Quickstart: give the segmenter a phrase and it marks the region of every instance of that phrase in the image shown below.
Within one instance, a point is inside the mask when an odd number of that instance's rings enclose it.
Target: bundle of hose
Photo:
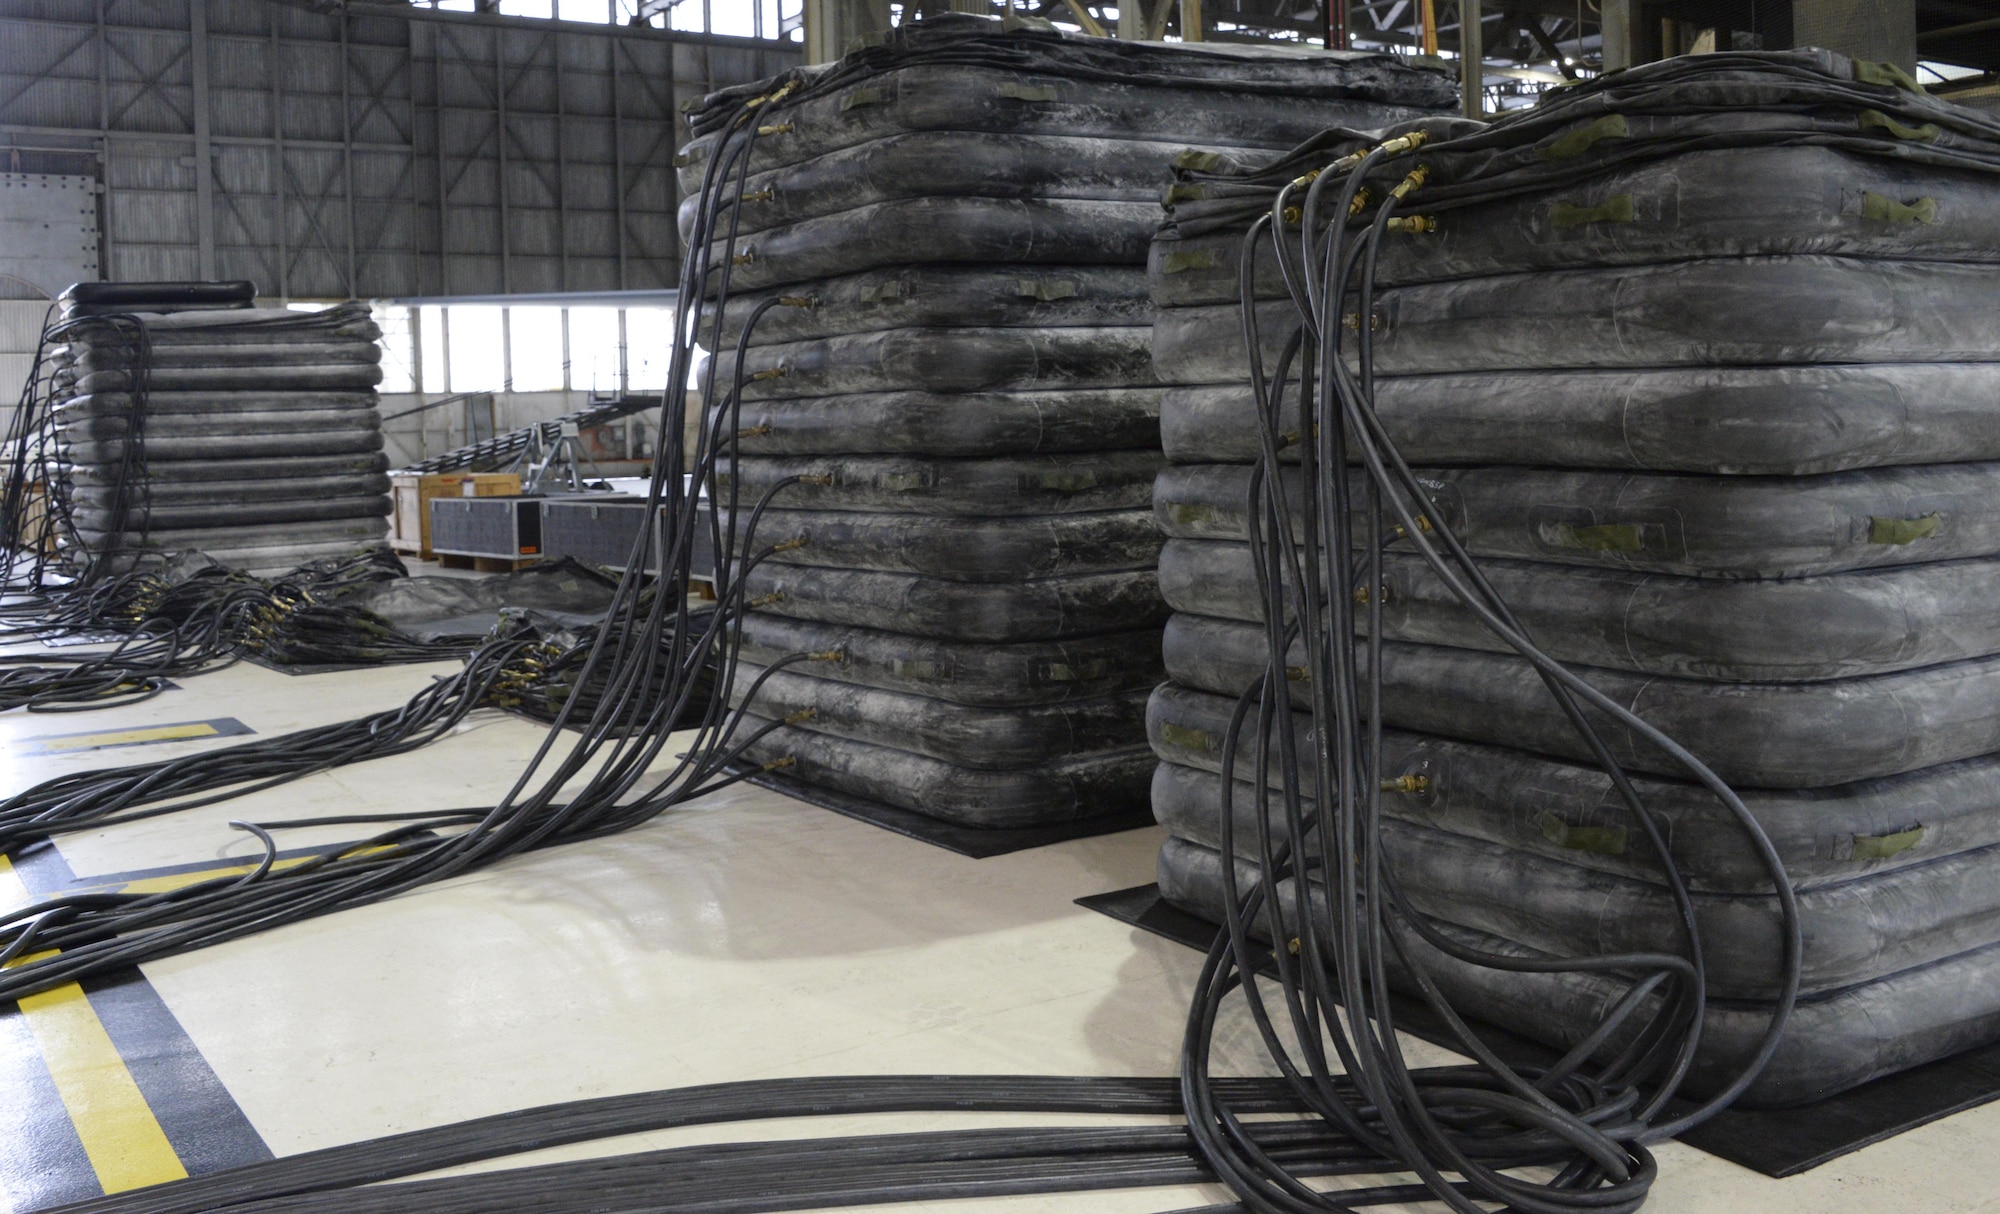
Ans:
[[[1263,878],[1254,857],[1267,830],[1291,838],[1280,789],[1311,780],[1260,749],[1257,712],[1230,722],[1279,665],[1295,709],[1311,708],[1317,665],[1303,638],[1276,639],[1296,613],[1297,556],[1330,493],[1349,493],[1356,629],[1355,666],[1379,677],[1383,853],[1405,904],[1463,945],[1543,959],[1676,951],[1685,937],[1671,881],[1686,880],[1710,995],[1694,1078],[1712,1090],[1743,1066],[1775,1015],[1797,1016],[1781,1052],[1747,1097],[1771,1105],[1808,1100],[2000,1035],[2000,995],[1979,982],[2000,961],[2000,906],[1983,879],[2000,812],[1980,780],[2000,756],[2000,633],[1985,592],[2000,554],[2000,297],[1993,286],[2000,208],[2000,127],[1835,55],[1795,52],[1669,61],[1578,88],[1481,130],[1425,124],[1414,156],[1392,157],[1358,189],[1402,200],[1372,263],[1321,274],[1299,243],[1348,185],[1334,163],[1363,145],[1339,131],[1269,163],[1186,171],[1151,260],[1159,375],[1217,386],[1167,390],[1161,408],[1168,467],[1156,484],[1169,680],[1149,707],[1157,815],[1173,837],[1160,858],[1163,889],[1192,910],[1222,918],[1225,804],[1245,888]],[[1735,785],[1799,889],[1802,1002],[1788,1014],[1780,904],[1738,825],[1667,750],[1604,712],[1585,708],[1590,736],[1414,542],[1446,535],[1479,563],[1480,575],[1537,645]],[[1409,494],[1420,534],[1369,528],[1374,481],[1307,467],[1298,376],[1328,325],[1417,481]],[[1488,1018],[1565,1049],[1587,1039],[1625,988],[1598,975],[1487,969],[1421,944],[1428,977]],[[1662,826],[1663,855],[1596,761],[1614,764]],[[1312,754],[1314,717],[1294,712],[1294,753]],[[1270,620],[1272,578],[1284,586],[1285,619]]]

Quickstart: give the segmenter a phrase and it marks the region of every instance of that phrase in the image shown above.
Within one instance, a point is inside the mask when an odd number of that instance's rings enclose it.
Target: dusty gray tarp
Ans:
[[[979,393],[888,392],[746,403],[730,422],[711,409],[708,424],[720,428],[725,444],[733,430],[735,451],[742,455],[905,454],[952,458],[1126,450],[1160,447],[1160,388],[1154,387]]]
[[[765,563],[742,578],[748,599],[761,602],[759,609],[792,618],[867,627],[888,624],[907,635],[990,643],[1048,640],[1157,627],[1167,614],[1153,569],[1075,575],[997,584],[962,582],[897,573],[808,568]]]
[[[771,501],[772,508],[864,511],[996,517],[1121,510],[1144,506],[1151,499],[1153,479],[1166,462],[1158,452],[1140,450],[1071,455],[1017,456],[982,459],[942,459],[913,456],[769,457],[719,461],[713,499],[726,506],[733,487],[743,508],[751,508],[782,481],[796,477],[809,479],[783,487]]]
[[[747,557],[774,545],[804,543],[773,555],[768,560],[788,565],[901,572],[961,581],[989,583],[1097,572],[1152,568],[1158,561],[1162,540],[1148,510],[1135,510],[1013,518],[941,518],[937,516],[801,510],[766,510],[746,545],[740,538],[737,552]],[[744,511],[737,526],[748,527],[750,515]]]

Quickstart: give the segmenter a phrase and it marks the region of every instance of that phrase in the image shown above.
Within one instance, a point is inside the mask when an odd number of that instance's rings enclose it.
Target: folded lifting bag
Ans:
[[[1994,609],[1994,588],[2000,584],[2000,560],[1977,559],[1787,579],[1745,581],[1691,578],[1500,560],[1481,561],[1480,569],[1531,637],[1558,660],[1611,669],[1705,680],[1793,682],[1877,674],[2000,654],[2000,612]],[[1508,648],[1463,605],[1421,557],[1400,552],[1384,554],[1379,598],[1385,639],[1498,651]],[[1161,594],[1176,611],[1262,624],[1264,613],[1248,545],[1173,539],[1161,550]]]
[[[385,517],[392,511],[389,497],[363,494],[337,497],[318,496],[283,500],[177,505],[135,505],[118,512],[107,507],[79,505],[72,509],[73,520],[80,530],[107,530],[115,525],[127,530],[246,526],[266,523]]]
[[[958,328],[908,329],[757,347],[744,359],[743,401],[807,398],[853,393],[919,390],[944,393],[1065,388],[1109,388],[1152,385],[1151,331],[1142,325],[1111,328],[1000,329]],[[735,389],[738,366],[733,348],[713,358],[714,390],[719,400]],[[710,373],[705,363],[696,372],[705,377]]]
[[[1505,467],[1419,470],[1429,501],[1427,516],[1444,520],[1473,555],[1716,578],[1794,577],[1859,569],[2000,555],[2000,462],[1860,470],[1812,477],[1726,477]],[[1253,471],[1244,465],[1177,465],[1162,470],[1155,487],[1155,516],[1173,538],[1247,539],[1246,509]],[[1286,468],[1284,474],[1297,531],[1302,522],[1297,468]]]
[[[1944,263],[1862,262],[1825,257],[1684,262],[1673,266],[1532,273],[1399,288],[1379,295],[1370,316],[1377,377],[1495,371],[1924,362],[1991,362],[2000,360],[2000,290],[1993,267]],[[1229,383],[1249,380],[1239,306],[1229,304],[1161,309],[1154,333],[1154,355],[1164,382]],[[1301,319],[1289,299],[1257,305],[1260,345],[1268,375]]]
[[[1270,55],[1259,64],[1237,53],[1179,52],[1121,80],[1088,68],[1073,77],[1071,48],[1034,48],[1037,64],[913,63],[895,66],[856,85],[775,110],[778,128],[751,144],[750,172],[766,171],[888,136],[913,131],[939,130],[1153,140],[1168,130],[1187,143],[1284,149],[1336,124],[1370,130],[1454,104],[1455,88],[1446,73],[1407,67],[1388,56],[1336,59]],[[717,138],[703,123],[699,134],[676,157],[683,194],[698,194]],[[735,112],[742,102],[720,92],[708,104]]]
[[[728,279],[732,294],[910,263],[1020,263],[1024,266],[1135,265],[1143,263],[1159,211],[1158,202],[932,197],[883,202],[738,237],[733,247],[718,241],[711,246],[711,264],[732,263]],[[721,287],[721,273],[710,275],[708,291],[712,297]]]
[[[294,435],[322,435],[340,433],[380,433],[379,413],[371,407],[347,409],[309,410],[253,413],[203,414],[181,413],[154,415],[149,412],[139,421],[144,440],[248,436],[287,437]],[[120,440],[131,433],[134,419],[128,414],[97,414],[60,411],[55,428],[61,441]]]
[[[148,475],[168,476],[165,465],[179,460],[209,466],[218,462],[245,461],[234,475],[248,473],[252,461],[315,457],[359,456],[369,459],[384,446],[380,428],[358,428],[340,431],[246,434],[194,437],[175,437],[147,432],[130,451],[135,457],[145,459]],[[119,466],[128,456],[128,443],[117,439],[105,441],[73,440],[59,436],[56,449],[63,462],[78,465]]]
[[[132,370],[143,366],[150,373],[218,368],[237,369],[267,367],[296,368],[373,365],[381,362],[381,347],[373,342],[348,340],[343,342],[193,345],[175,344],[148,346],[87,344],[73,347],[73,364],[79,374],[101,371]]]
[[[188,485],[245,479],[306,480],[323,477],[370,476],[388,471],[388,459],[379,450],[342,455],[203,460],[171,460],[162,458],[158,450],[149,447],[145,452],[144,477],[149,485]],[[130,472],[121,461],[105,463],[75,462],[59,464],[60,475],[78,485],[111,486],[125,483]]]
[[[1384,778],[1418,777],[1417,792],[1384,795],[1383,812],[1392,817],[1607,873],[1656,882],[1662,873],[1645,835],[1601,769],[1506,748],[1391,730],[1384,733]],[[1798,889],[1818,888],[2000,845],[2000,755],[1989,755],[1903,775],[1812,790],[1741,790],[1743,803],[1767,834]],[[1771,880],[1734,818],[1709,791],[1692,783],[1637,776],[1633,782],[1691,888],[1716,893],[1766,894]],[[1164,763],[1155,796],[1169,783],[1218,804],[1223,751],[1236,700],[1167,684],[1155,690],[1147,710],[1147,737]],[[1254,799],[1255,714],[1241,728],[1234,770],[1238,800]],[[1275,727],[1266,784],[1281,788],[1284,768]],[[1310,745],[1310,715],[1294,712],[1295,742]],[[1312,798],[1315,784],[1308,764],[1300,782],[1303,794]]]
[[[880,628],[938,639],[996,643],[1051,640],[1156,627],[1167,617],[1153,569],[1075,575],[998,584],[961,582],[896,573],[806,568],[765,563],[743,578],[748,599],[762,602],[761,610],[797,619]]]
[[[1419,236],[1385,238],[1377,271],[1378,285],[1390,286],[1536,271],[1672,263],[1719,257],[1826,255],[1884,261],[1992,263],[2000,258],[2000,217],[1991,176],[1814,146],[1765,145],[1693,152],[1635,166],[1578,175],[1576,185],[1435,213],[1437,231]],[[1165,306],[1237,301],[1242,227],[1238,231],[1156,242],[1149,260],[1154,298]],[[1258,298],[1282,298],[1284,289],[1268,239],[1260,242],[1255,287]],[[1420,190],[1404,208],[1405,213],[1425,214]]]
[[[126,501],[139,505],[166,505],[256,503],[362,495],[387,495],[391,490],[387,475],[376,472],[339,476],[196,482],[142,480],[124,488]],[[119,485],[75,484],[68,491],[73,502],[103,507],[108,506],[121,494]]]
[[[732,707],[744,707],[768,719],[783,719],[806,730],[922,755],[965,768],[1003,770],[1033,767],[1054,759],[1134,745],[1144,740],[1145,690],[1132,690],[1095,698],[1007,708],[975,707],[811,676],[810,665],[781,670],[758,684],[762,668],[744,663],[733,688]]]
[[[729,507],[733,491],[741,508],[750,509],[775,490],[770,508],[912,513],[990,517],[1093,512],[1141,507],[1150,499],[1153,480],[1165,462],[1158,452],[1141,450],[1074,455],[1025,456],[983,459],[936,459],[919,457],[748,458],[719,461],[711,500]],[[779,489],[781,481],[803,478]]]
[[[1407,460],[1421,464],[1512,464],[1755,475],[1802,475],[1860,468],[2000,459],[2000,362],[1469,373],[1379,379],[1374,386],[1376,413]],[[1175,462],[1250,462],[1260,457],[1261,441],[1254,396],[1246,378],[1238,384],[1168,388],[1161,397],[1161,435],[1166,452]],[[1296,385],[1280,399],[1278,436],[1298,430]],[[1295,445],[1281,450],[1279,459],[1296,463],[1301,450]]]
[[[1055,760],[1025,768],[991,772],[961,767],[921,755],[794,727],[781,727],[747,746],[745,762],[760,765],[785,761],[784,777],[969,827],[996,829],[1029,827],[1143,812],[1154,759],[1146,747],[1136,746]],[[744,719],[741,736],[748,737],[770,722],[753,715]]]
[[[1146,297],[1144,272],[1136,266],[916,265],[862,272],[785,288],[784,299],[800,301],[764,309],[751,332],[751,345],[757,346],[889,330],[928,327],[1032,328],[1150,326],[1155,309]],[[704,323],[700,342],[733,351],[750,316],[770,298],[768,292],[733,296],[723,311],[720,339],[713,336],[713,314]]]
[[[1923,1064],[2000,1038],[2000,947],[1988,946],[1871,982],[1799,1001],[1773,1058],[1737,1102],[1746,1107],[1786,1107],[1820,1100],[1873,1078]],[[1459,962],[1412,936],[1407,947],[1447,997],[1482,1020],[1562,1050],[1580,1043],[1597,1027],[1604,1012],[1629,990],[1630,981],[1593,975],[1508,973]],[[1714,999],[1706,1006],[1698,1053],[1686,1088],[1692,1095],[1713,1092],[1733,1080],[1759,1047],[1770,1022],[1771,1004]],[[1163,846],[1158,870],[1162,895],[1171,905],[1219,922],[1224,897],[1220,853],[1171,837]],[[1547,956],[1497,937],[1440,924],[1440,931],[1465,947],[1533,960]],[[1606,1058],[1623,1047],[1650,1013],[1645,1006],[1604,1046]],[[1415,988],[1390,954],[1391,983],[1409,994]],[[1255,872],[1239,863],[1240,889],[1255,886]]]
[[[142,399],[144,416],[151,418],[175,415],[200,416],[218,424],[234,414],[277,414],[334,412],[377,409],[379,399],[373,392],[148,392],[141,398],[123,392],[74,396],[54,404],[54,414],[60,425],[73,415],[130,417],[137,399]]]
[[[1425,915],[1556,955],[1638,952],[1675,954],[1685,947],[1680,916],[1663,882],[1613,874],[1391,817],[1376,836],[1403,898]],[[1797,899],[1804,942],[1801,993],[1822,994],[2000,942],[2000,848],[1986,848],[1804,891]],[[1780,994],[1783,935],[1776,895],[1766,892],[1692,894],[1712,998],[1773,1000]],[[1207,798],[1178,795],[1195,789],[1175,781],[1163,800],[1155,777],[1154,815],[1171,836],[1214,849],[1220,846],[1220,783],[1210,784]],[[1256,805],[1250,798],[1232,798],[1236,856],[1253,862],[1258,853]],[[1275,804],[1270,809],[1272,829],[1283,832],[1283,819]],[[1308,854],[1318,855],[1318,839],[1308,836]]]
[[[750,612],[743,617],[741,656],[747,662],[767,666],[793,654],[819,654],[803,669],[819,677],[974,706],[1001,707],[1056,703],[1151,687],[1164,677],[1158,627],[1059,640],[992,644],[917,637],[884,629],[788,619],[763,612]]]
[[[766,510],[754,535],[739,541],[738,554],[746,557],[778,544],[801,544],[768,558],[781,564],[908,573],[957,581],[987,583],[1153,567],[1158,561],[1162,541],[1149,511],[1136,510],[1014,518],[971,518],[820,511]],[[749,513],[739,516],[738,527],[748,527]]]
[[[1811,683],[1711,683],[1577,667],[1579,677],[1683,745],[1731,785],[1768,788],[1817,788],[1904,773],[2000,750],[2000,658],[1990,657],[1876,676]],[[1383,645],[1384,723],[1393,728],[1508,746],[1566,758],[1589,759],[1591,754],[1527,661],[1516,656],[1388,641]],[[1175,613],[1163,632],[1163,653],[1170,678],[1186,687],[1237,696],[1266,673],[1267,644],[1263,627]],[[1685,778],[1680,766],[1623,727],[1586,709],[1613,756],[1639,772]],[[1301,665],[1304,647],[1295,645],[1287,666]],[[1294,683],[1294,701],[1304,705],[1305,687]]]
[[[145,372],[137,387],[147,390],[177,391],[260,390],[336,391],[374,388],[382,379],[381,367],[375,364],[357,364],[309,366],[292,364],[280,366],[175,368],[156,368]],[[108,370],[79,375],[74,378],[74,391],[80,394],[134,391],[136,373],[122,370]]]
[[[1159,447],[1160,388],[1154,387],[945,394],[916,391],[872,393],[790,400],[746,402],[732,419],[720,417],[720,407],[709,412],[709,421],[726,438],[734,434],[734,450],[741,455],[904,454],[951,458],[1125,450]]]
[[[79,527],[79,537],[94,550],[111,546],[168,552],[197,551],[212,555],[220,550],[242,550],[287,549],[307,545],[344,544],[346,551],[379,544],[387,532],[387,525],[379,515],[338,520],[306,522],[281,525],[260,524],[181,529],[152,528],[143,535],[133,530],[115,534]]]
[[[729,189],[741,199],[720,221],[744,235],[879,202],[929,196],[979,196],[999,198],[1054,198],[1155,203],[1173,160],[1186,144],[1145,140],[967,131],[926,131],[898,134],[831,151],[751,175],[739,190],[733,174]],[[677,212],[681,241],[692,239],[701,201],[698,181],[685,194]]]

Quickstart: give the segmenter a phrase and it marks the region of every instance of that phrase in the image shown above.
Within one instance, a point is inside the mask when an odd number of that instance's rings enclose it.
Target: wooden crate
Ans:
[[[513,473],[461,473],[417,474],[391,473],[392,511],[390,545],[395,551],[417,555],[426,560],[435,558],[431,545],[429,502],[437,496],[462,496],[475,497],[516,495],[520,493],[520,477]]]

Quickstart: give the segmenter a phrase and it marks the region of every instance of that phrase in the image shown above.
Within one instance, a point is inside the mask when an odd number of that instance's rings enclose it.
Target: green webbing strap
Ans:
[[[1191,183],[1172,183],[1164,193],[1164,202],[1169,205],[1183,201],[1205,200],[1210,196],[1205,186]]]
[[[1186,149],[1175,155],[1173,166],[1179,169],[1206,172],[1214,169],[1224,161],[1222,155],[1217,152],[1194,149]]]
[[[1164,721],[1159,727],[1162,740],[1170,746],[1212,753],[1219,750],[1219,739],[1208,731]]]
[[[904,284],[898,280],[880,284],[871,290],[865,292],[862,298],[866,302],[886,302],[904,298],[906,293]]]
[[[1866,109],[1859,114],[1858,123],[1861,131],[1880,131],[1900,140],[1927,143],[1935,142],[1942,134],[1941,128],[1934,123],[1926,123],[1919,127],[1910,127],[1879,111]]]
[[[1177,524],[1188,525],[1213,521],[1217,517],[1215,508],[1208,504],[1167,503],[1164,508],[1169,520]]]
[[[1546,161],[1556,161],[1569,159],[1582,155],[1598,142],[1608,138],[1627,138],[1630,133],[1627,121],[1623,115],[1609,114],[1564,133],[1538,152],[1538,157]]]
[[[1078,284],[1072,280],[1048,280],[1025,278],[1016,280],[1016,294],[1043,302],[1049,302],[1076,297],[1079,293]]]
[[[1644,548],[1641,526],[1634,524],[1610,524],[1579,526],[1571,524],[1558,524],[1552,529],[1554,542],[1560,546],[1600,552],[1641,552]]]
[[[948,680],[954,675],[948,664],[916,659],[892,659],[888,664],[890,671],[899,677],[928,680]]]
[[[1213,248],[1180,250],[1167,253],[1162,259],[1161,266],[1162,273],[1168,275],[1191,271],[1215,269],[1221,262],[1221,251]]]
[[[1852,840],[1852,858],[1859,860],[1875,860],[1886,859],[1915,847],[1924,838],[1925,830],[1922,824],[1900,832],[1879,836],[1854,836]]]
[[[1555,227],[1564,228],[1604,223],[1630,223],[1635,221],[1634,199],[1630,194],[1614,195],[1598,206],[1582,206],[1562,201],[1557,202],[1551,207],[1550,218]]]
[[[1878,222],[1936,224],[1938,205],[1936,198],[1924,197],[1907,204],[1875,192],[1863,192],[1861,212],[1862,219]]]
[[[1893,63],[1854,59],[1853,64],[1853,76],[1859,82],[1882,86],[1891,86],[1922,95],[1929,95],[1923,85],[1900,66]]]
[[[1626,849],[1627,830],[1622,826],[1577,826],[1566,823],[1552,812],[1545,811],[1537,818],[1541,835],[1554,845],[1567,849],[1610,855],[1623,855]]]
[[[934,484],[934,476],[927,470],[917,472],[885,473],[876,479],[877,487],[893,492],[911,492],[931,488]]]
[[[1933,512],[1920,517],[1904,519],[1876,517],[1870,516],[1868,541],[1873,544],[1902,545],[1935,536],[1940,528],[1942,520],[1940,512]]]
[[[840,111],[845,112],[857,108],[884,103],[886,98],[882,89],[871,87],[857,88],[843,96],[840,105]]]

